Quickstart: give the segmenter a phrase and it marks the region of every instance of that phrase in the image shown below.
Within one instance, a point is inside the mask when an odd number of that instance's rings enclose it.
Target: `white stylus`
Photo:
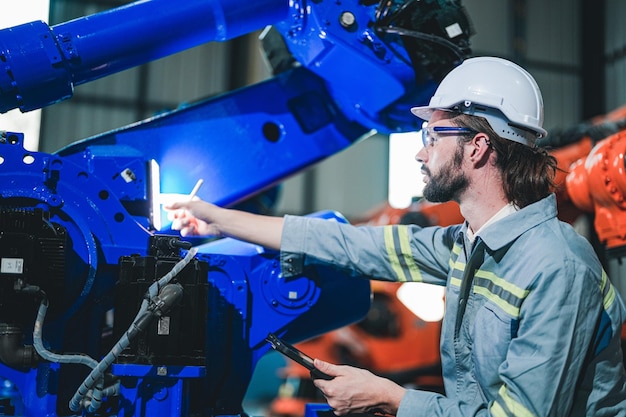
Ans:
[[[189,201],[193,200],[193,199],[197,194],[204,181],[203,179],[199,179],[193,188],[190,194],[189,195]]]

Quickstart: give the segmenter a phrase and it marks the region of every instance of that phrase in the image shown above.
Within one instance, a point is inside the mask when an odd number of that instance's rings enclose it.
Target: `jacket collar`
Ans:
[[[488,225],[480,231],[480,238],[490,250],[495,251],[500,249],[511,243],[528,230],[557,216],[556,199],[556,194],[551,194],[545,198],[523,208],[493,223]],[[464,239],[467,235],[467,223],[466,221],[460,232]]]

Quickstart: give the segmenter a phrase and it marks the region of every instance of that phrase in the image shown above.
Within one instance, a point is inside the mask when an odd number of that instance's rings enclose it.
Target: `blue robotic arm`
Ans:
[[[212,0],[187,0],[174,6],[167,0],[138,1],[106,12],[77,19],[51,27],[38,21],[2,30],[0,36],[3,69],[0,74],[0,113],[19,107],[23,112],[41,108],[72,96],[74,87],[210,41],[226,41],[288,18],[289,3],[282,0],[260,0],[252,4],[243,0],[234,0],[223,2]]]
[[[156,226],[164,220],[158,204],[163,193],[187,194],[199,177],[206,181],[198,196],[221,205],[235,204],[376,132],[388,133],[420,129],[408,107],[426,102],[440,78],[469,52],[470,25],[458,1],[350,1],[299,0],[230,1],[186,0],[173,6],[169,0],[147,0],[51,27],[39,21],[0,31],[0,112],[16,108],[27,111],[51,105],[72,96],[73,87],[205,42],[226,40],[266,27],[262,38],[276,75],[269,80],[71,144],[51,154],[27,151],[21,133],[4,132],[0,137],[0,373],[8,390],[0,403],[5,415],[41,416],[98,415],[106,416],[243,415],[241,402],[257,361],[270,348],[264,340],[269,332],[278,333],[293,343],[359,320],[369,309],[370,294],[368,280],[349,277],[341,271],[316,267],[300,277],[287,280],[280,273],[277,253],[231,239],[190,244]],[[152,286],[187,261],[167,284]],[[345,222],[339,213],[318,213],[313,215]],[[81,352],[79,359],[65,352]]]

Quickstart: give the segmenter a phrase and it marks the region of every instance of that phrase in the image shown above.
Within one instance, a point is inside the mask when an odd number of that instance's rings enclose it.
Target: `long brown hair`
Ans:
[[[532,147],[502,138],[495,133],[485,118],[463,114],[459,114],[453,117],[453,122],[459,126],[469,128],[475,131],[487,134],[490,140],[491,144],[497,155],[496,164],[502,175],[503,188],[507,199],[521,208],[538,201],[546,197],[555,190],[555,178],[557,167],[557,159],[544,148],[538,147]]]

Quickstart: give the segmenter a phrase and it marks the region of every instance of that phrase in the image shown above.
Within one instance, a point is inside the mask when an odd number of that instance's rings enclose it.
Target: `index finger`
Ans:
[[[162,207],[166,210],[177,210],[183,208],[184,208],[187,206],[186,202],[171,202],[173,203],[166,204]]]

